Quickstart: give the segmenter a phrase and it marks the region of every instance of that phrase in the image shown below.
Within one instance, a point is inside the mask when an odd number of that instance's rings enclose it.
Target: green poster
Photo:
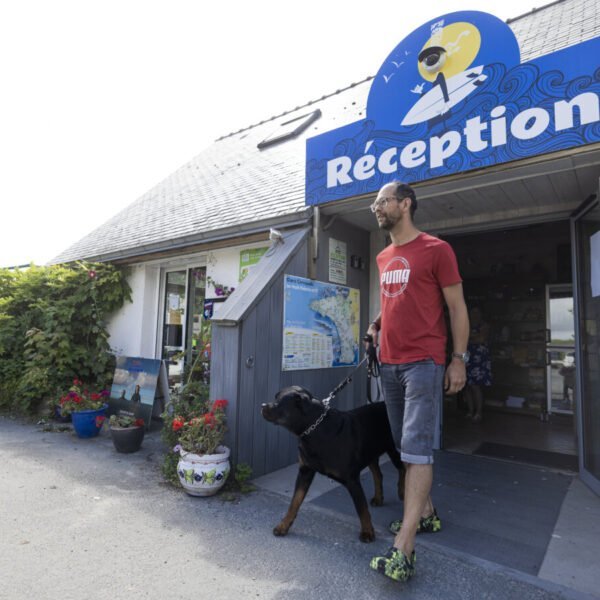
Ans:
[[[245,249],[240,251],[240,257],[239,280],[240,282],[247,276],[250,271],[259,261],[269,248],[267,247],[262,247],[260,248]]]

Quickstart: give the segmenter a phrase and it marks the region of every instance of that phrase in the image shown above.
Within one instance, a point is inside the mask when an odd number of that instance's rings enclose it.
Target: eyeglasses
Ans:
[[[379,198],[375,200],[371,206],[370,205],[371,212],[375,213],[378,208],[382,208],[383,209],[387,206],[390,201],[395,200],[399,201],[398,198],[394,197],[382,197],[384,198]]]

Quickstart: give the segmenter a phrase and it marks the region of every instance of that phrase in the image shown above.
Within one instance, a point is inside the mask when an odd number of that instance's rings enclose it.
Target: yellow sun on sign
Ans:
[[[441,71],[447,79],[465,70],[471,65],[477,54],[481,45],[481,36],[479,31],[474,25],[464,22],[449,24],[441,30],[441,36],[438,32],[426,42],[421,51],[431,46],[443,46],[446,51],[446,61]],[[419,62],[418,68],[421,75],[426,81],[434,81],[438,73],[428,73]]]

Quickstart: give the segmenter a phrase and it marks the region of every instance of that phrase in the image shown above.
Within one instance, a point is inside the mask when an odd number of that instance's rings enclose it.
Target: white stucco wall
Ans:
[[[253,248],[269,248],[270,242],[268,241],[248,245],[238,246],[212,251],[207,255],[207,279],[210,278],[218,284],[226,286],[230,288],[235,288],[239,285],[240,259],[240,251]],[[207,283],[206,297],[210,299],[218,297],[211,283]]]
[[[130,270],[127,280],[132,290],[132,302],[126,304],[110,318],[108,328],[110,336],[109,342],[115,354],[148,358],[155,358],[156,346],[155,342],[157,329],[158,303],[160,268],[156,266],[144,265],[133,265]]]
[[[209,252],[205,255],[196,255],[192,258],[188,256],[159,263],[137,264],[130,267],[127,279],[132,291],[132,302],[126,304],[109,319],[108,329],[110,336],[109,342],[114,353],[118,355],[158,358],[160,344],[157,340],[159,324],[161,271],[162,267],[172,269],[185,269],[206,262],[208,276],[221,285],[233,288],[239,286],[240,266],[240,252],[245,249],[258,248],[265,248],[270,245],[269,241],[245,245],[241,245]],[[218,298],[212,285],[207,285],[206,298]]]

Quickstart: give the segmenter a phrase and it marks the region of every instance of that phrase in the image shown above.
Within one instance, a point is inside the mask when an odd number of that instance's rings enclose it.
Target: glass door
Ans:
[[[166,361],[169,389],[175,390],[185,383],[183,379],[186,374],[186,366],[196,365],[195,379],[208,384],[210,357],[210,322],[204,318],[204,306],[206,282],[206,266],[165,272],[165,287],[162,342],[162,358]],[[201,359],[195,363],[199,353],[203,353]]]
[[[574,261],[573,266],[575,301],[576,342],[575,357],[577,382],[575,412],[578,420],[580,476],[596,493],[600,495],[600,203],[595,195],[584,203],[571,219],[572,240]]]
[[[184,326],[186,319],[186,270],[166,272],[165,287],[162,346],[162,356],[167,366],[168,383],[171,390],[179,386],[183,375],[185,331]]]
[[[572,285],[547,285],[546,290],[547,337],[546,342],[547,386],[547,410],[548,414],[557,413],[572,414],[575,400],[575,330]]]
[[[189,291],[187,333],[186,354],[185,359],[188,366],[194,370],[191,378],[195,381],[199,381],[208,386],[210,370],[210,320],[204,317],[206,289],[206,267],[196,267],[189,270]]]

